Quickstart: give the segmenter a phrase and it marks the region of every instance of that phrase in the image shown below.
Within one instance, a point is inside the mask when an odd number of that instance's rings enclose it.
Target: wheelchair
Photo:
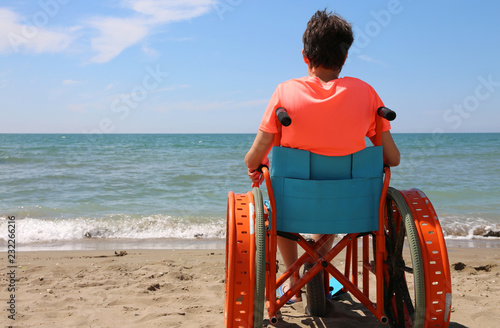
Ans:
[[[281,130],[291,122],[283,107],[276,111],[281,124],[272,151],[271,174],[267,167],[261,167],[270,201],[264,201],[259,185],[254,185],[251,191],[244,193],[229,192],[227,206],[227,228],[225,257],[225,328],[262,328],[266,309],[271,324],[277,325],[279,309],[305,288],[307,311],[311,316],[324,316],[332,281],[360,302],[383,324],[388,324],[392,327],[448,327],[451,313],[451,278],[446,245],[438,217],[428,197],[419,189],[399,190],[389,187],[391,169],[383,165],[381,141],[381,118],[394,119],[396,114],[383,106],[378,110],[375,146],[347,156],[330,157],[280,146]],[[278,276],[277,252],[277,236],[296,241],[303,253],[291,267]],[[319,250],[336,233],[343,237],[325,254]],[[295,281],[285,293],[277,297],[276,292],[293,274]],[[342,267],[335,267],[331,261],[342,253],[345,258]],[[323,234],[319,241],[313,242],[301,234]],[[375,295],[370,295],[370,276],[374,282]]]

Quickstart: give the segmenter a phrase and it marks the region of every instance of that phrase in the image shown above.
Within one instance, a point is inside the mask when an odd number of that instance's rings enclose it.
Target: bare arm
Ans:
[[[391,135],[390,131],[383,131],[382,134],[382,140],[383,152],[384,164],[391,166],[395,166],[399,165],[400,161],[400,153]],[[369,139],[374,143],[375,139],[375,135]]]
[[[250,172],[255,171],[260,165],[266,157],[270,150],[273,144],[274,138],[274,134],[265,132],[259,130],[257,134],[253,144],[251,148],[248,152],[245,157],[245,162]]]

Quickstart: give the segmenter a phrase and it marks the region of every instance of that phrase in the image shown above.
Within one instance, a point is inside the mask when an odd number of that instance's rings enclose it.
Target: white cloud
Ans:
[[[386,63],[380,60],[378,60],[366,55],[358,55],[357,57],[362,60],[368,62],[380,65],[386,67],[387,65]]]
[[[213,0],[128,0],[124,3],[135,11],[150,17],[154,23],[166,23],[187,20],[200,16],[209,12],[216,2]]]
[[[122,18],[108,17],[100,18],[96,17],[88,22],[89,26],[99,31],[99,36],[91,38],[91,47],[97,54],[90,59],[91,62],[100,63],[107,62],[117,56],[125,49],[139,42],[149,35],[154,27],[164,24],[169,23],[192,19],[208,13],[212,8],[216,0],[124,0],[123,5],[128,8],[133,10],[135,15],[129,18]],[[148,54],[156,56],[158,55],[155,50],[143,46],[143,51]]]
[[[109,90],[113,88],[113,84],[108,84],[102,91],[104,92]]]
[[[21,23],[21,17],[13,11],[5,8],[0,8],[0,53],[24,52],[23,51],[35,53],[53,53],[65,51],[68,47],[75,39],[76,37],[74,32],[78,29],[74,27],[70,28],[49,28],[46,26],[38,26]]]
[[[89,22],[90,26],[96,29],[100,32],[99,36],[91,39],[91,45],[94,50],[97,51],[97,55],[93,56],[90,60],[91,62],[102,63],[110,60],[120,54],[123,50],[144,38],[149,32],[146,21],[141,19],[117,18],[107,17],[109,18],[96,18]]]
[[[147,55],[152,58],[158,58],[159,56],[159,55],[158,51],[152,48],[145,45],[142,46],[142,51]]]
[[[83,37],[90,39],[90,47],[93,54],[89,61],[95,63],[105,63],[116,57],[124,50],[138,43],[152,33],[156,27],[165,24],[193,19],[211,11],[217,0],[120,0],[123,6],[131,11],[130,15],[125,17],[111,16],[95,16],[84,21],[82,26],[78,26],[59,28],[50,26],[52,16],[43,11],[37,12],[39,17],[46,17],[46,21],[34,20],[35,15],[31,17],[22,17],[14,11],[6,8],[0,8],[0,53],[15,53],[20,52],[37,53],[53,53],[69,51],[71,46],[78,37]],[[144,45],[142,49],[147,55],[155,57],[159,55],[157,51]],[[89,37],[89,33],[95,33]]]

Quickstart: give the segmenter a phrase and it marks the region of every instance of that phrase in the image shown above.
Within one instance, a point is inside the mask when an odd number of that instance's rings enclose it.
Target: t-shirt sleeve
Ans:
[[[369,138],[373,137],[376,133],[376,123],[378,115],[376,111],[379,107],[383,107],[384,105],[383,101],[380,98],[376,92],[373,88],[369,88],[371,89],[371,96],[370,94],[371,99],[372,107],[374,110],[374,114],[375,114],[373,122],[370,125],[370,127],[365,137],[369,137]],[[391,129],[391,125],[389,121],[385,119],[381,118],[382,126],[382,132],[388,131]]]
[[[277,133],[277,122],[275,112],[276,109],[280,107],[279,85],[274,92],[268,104],[264,114],[260,123],[259,130],[270,133],[275,134]]]

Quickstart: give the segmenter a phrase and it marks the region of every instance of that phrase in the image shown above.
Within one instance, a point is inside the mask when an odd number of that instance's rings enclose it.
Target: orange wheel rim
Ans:
[[[228,235],[226,238],[226,261],[225,320],[225,327],[238,328],[249,327],[253,327],[254,303],[254,273],[251,271],[255,269],[255,251],[254,228],[251,223],[253,222],[253,196],[250,192],[246,194],[234,194],[233,208],[228,204],[228,220],[227,227]]]

